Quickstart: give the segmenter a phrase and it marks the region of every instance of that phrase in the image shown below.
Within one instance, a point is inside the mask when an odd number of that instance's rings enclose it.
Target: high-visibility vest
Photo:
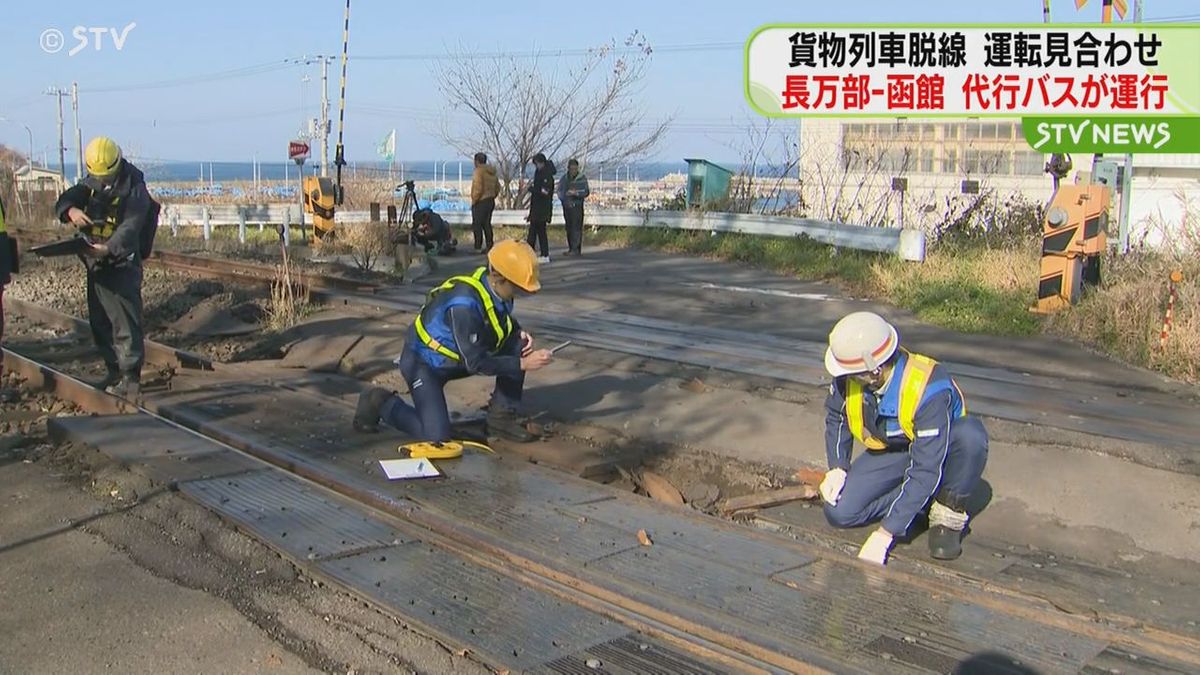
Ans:
[[[916,438],[915,425],[915,416],[923,400],[937,362],[929,357],[905,351],[906,361],[904,369],[901,374],[898,413],[897,417],[899,425],[910,443]],[[868,450],[881,451],[888,447],[886,440],[873,437],[864,425],[864,389],[860,383],[853,378],[847,378],[846,412],[848,425],[852,435],[865,445]],[[958,394],[962,404],[959,417],[966,415],[966,403],[955,383],[951,379],[951,385]]]
[[[504,343],[513,330],[511,317],[506,315],[502,323],[491,294],[484,285],[482,280],[487,271],[487,267],[480,267],[471,276],[456,276],[449,279],[440,286],[431,291],[429,299],[418,314],[414,324],[417,335],[424,345],[451,360],[461,361],[461,356],[430,334],[424,323],[425,310],[432,305],[436,294],[450,290],[461,283],[472,288],[478,296],[483,312],[496,336],[496,349]]]
[[[108,203],[103,216],[99,219],[93,218],[93,224],[85,227],[81,230],[94,241],[100,243],[108,240],[113,234],[117,226],[121,200],[120,196],[115,196]],[[93,194],[92,199],[98,199]]]

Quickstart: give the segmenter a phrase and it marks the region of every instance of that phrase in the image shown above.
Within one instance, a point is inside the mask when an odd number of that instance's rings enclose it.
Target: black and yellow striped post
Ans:
[[[341,206],[344,201],[344,190],[342,184],[342,168],[345,164],[343,139],[346,95],[347,64],[348,58],[348,37],[350,0],[346,0],[344,16],[343,45],[341,64],[340,92],[339,101],[339,124],[338,139],[335,152],[336,180],[336,185],[334,193],[336,205]]]

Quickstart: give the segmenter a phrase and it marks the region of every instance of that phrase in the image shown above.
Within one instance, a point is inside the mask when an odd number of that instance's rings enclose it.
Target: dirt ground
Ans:
[[[27,394],[20,403],[0,406],[0,567],[0,595],[6,599],[0,618],[0,671],[29,673],[78,672],[167,672],[486,673],[490,670],[345,594],[303,575],[277,554],[222,522],[206,509],[87,448],[53,445],[44,434],[48,415],[77,414],[74,409],[47,396]],[[19,383],[9,374],[7,384]]]

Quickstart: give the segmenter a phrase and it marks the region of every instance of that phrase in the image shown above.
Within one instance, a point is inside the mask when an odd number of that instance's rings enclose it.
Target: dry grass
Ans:
[[[364,271],[372,270],[381,259],[393,254],[393,248],[387,223],[347,223],[338,226],[338,240],[357,268]]]
[[[874,294],[912,311],[920,318],[930,323],[965,332],[1005,335],[1031,335],[1039,331],[1037,318],[1026,310],[1033,302],[1033,290],[1037,287],[1039,272],[1040,239],[1027,238],[992,247],[985,241],[966,243],[949,243],[931,248],[923,264],[908,263],[892,257],[878,259],[870,264],[871,275],[868,289]]]
[[[310,312],[310,300],[307,290],[298,280],[298,275],[286,248],[281,245],[282,262],[276,266],[275,276],[271,286],[271,296],[267,307],[266,316],[268,326],[275,331],[282,331],[295,325]]]
[[[1157,251],[1139,251],[1123,256],[1108,256],[1102,264],[1101,287],[1090,293],[1072,310],[1053,317],[1046,323],[1049,331],[1091,346],[1131,364],[1147,367],[1172,377],[1194,383],[1200,382],[1200,233],[1200,210],[1195,200],[1179,194],[1184,220],[1171,224],[1159,222],[1151,225],[1171,234],[1168,245]],[[1160,347],[1160,337],[1169,295],[1169,276],[1172,271],[1182,271],[1184,281],[1177,285],[1173,319],[1165,349]]]

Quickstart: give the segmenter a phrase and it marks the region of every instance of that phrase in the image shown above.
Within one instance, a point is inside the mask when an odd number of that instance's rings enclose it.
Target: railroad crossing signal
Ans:
[[[308,157],[310,152],[310,147],[308,143],[304,141],[290,141],[288,150],[289,158],[296,162],[298,165],[302,165]]]

